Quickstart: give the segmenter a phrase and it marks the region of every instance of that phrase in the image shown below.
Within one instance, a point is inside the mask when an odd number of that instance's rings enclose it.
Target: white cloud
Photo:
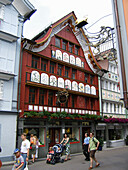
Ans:
[[[63,1],[57,0],[29,0],[35,7],[37,10],[37,12],[31,17],[30,21],[26,21],[25,25],[24,26],[24,36],[28,38],[31,38],[38,33],[44,29],[44,27],[45,27],[59,19],[66,15],[72,11],[74,11],[76,15],[78,18],[82,18],[85,16],[89,17],[88,18],[88,22],[89,22],[88,26],[95,22],[96,21],[103,16],[112,13],[111,0],[78,0],[80,1],[68,0]],[[112,16],[110,16],[108,17],[103,19],[92,27],[92,30],[99,29],[100,26],[104,25],[111,26],[113,21],[112,20]]]

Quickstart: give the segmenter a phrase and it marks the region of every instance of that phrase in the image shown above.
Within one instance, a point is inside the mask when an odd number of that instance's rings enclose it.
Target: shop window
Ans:
[[[54,62],[50,62],[50,73],[54,73],[53,74],[55,73],[55,63]]]
[[[77,127],[66,127],[65,129],[66,135],[67,133],[69,137],[69,141],[72,142],[78,142],[79,140],[79,128]]]
[[[63,50],[67,50],[67,41],[63,40],[62,44],[62,48]]]
[[[75,46],[75,54],[78,55],[79,55],[79,47],[77,46]]]
[[[45,94],[45,90],[44,89],[40,89],[39,92],[39,103],[40,105],[44,105]]]
[[[85,73],[85,83],[88,83],[89,74],[87,73]]]
[[[56,36],[55,41],[55,46],[60,48],[60,38],[57,38]]]
[[[76,79],[76,70],[74,69],[72,69],[72,79]]]
[[[92,75],[90,75],[90,83],[93,84],[94,84],[94,76]]]
[[[31,104],[35,104],[35,95],[36,91],[35,88],[30,87],[29,90],[29,103]]]
[[[70,68],[69,67],[65,67],[65,77],[69,78],[69,74]]]
[[[33,134],[34,134],[35,137],[36,135],[38,142],[39,140],[39,145],[42,146],[40,145],[45,145],[45,128],[28,128],[24,129],[24,131],[27,135],[27,139],[30,140],[30,135]]]
[[[43,71],[47,71],[47,60],[41,59],[41,70]]]
[[[73,44],[71,43],[69,43],[69,52],[72,53],[73,53]]]
[[[32,56],[32,62],[31,67],[37,69],[39,69],[39,57],[35,56]]]
[[[122,139],[122,135],[123,131],[122,129],[116,129],[116,126],[115,129],[111,129],[107,130],[109,131],[109,140],[118,140]]]
[[[51,91],[49,91],[48,96],[48,104],[49,106],[53,106],[53,101],[54,93]]]
[[[60,76],[62,76],[62,72],[63,66],[59,64],[58,65],[57,74]]]

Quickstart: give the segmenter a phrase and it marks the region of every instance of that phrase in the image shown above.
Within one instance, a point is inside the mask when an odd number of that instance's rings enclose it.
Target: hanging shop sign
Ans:
[[[57,102],[62,103],[63,104],[67,102],[68,98],[69,95],[67,90],[65,89],[61,90],[59,90],[57,96]]]

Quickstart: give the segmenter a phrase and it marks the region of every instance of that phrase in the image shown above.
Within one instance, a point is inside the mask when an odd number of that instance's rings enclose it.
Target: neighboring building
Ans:
[[[19,66],[20,60],[21,39],[22,33],[23,23],[35,12],[35,8],[30,4],[28,0],[24,2],[25,1],[19,0],[0,0],[0,146],[2,147],[2,151],[0,154],[0,160],[5,161],[7,161],[12,160],[13,156],[13,152],[16,146],[17,121],[18,109],[17,103],[18,83]]]
[[[95,131],[94,122],[93,120],[75,120],[55,119],[49,120],[45,118],[32,117],[30,118],[26,116],[26,112],[27,113],[32,116],[36,112],[40,114],[45,111],[52,113],[61,112],[65,111],[70,114],[91,115],[99,115],[99,100],[98,77],[95,70],[102,68],[98,64],[93,56],[91,49],[87,46],[85,46],[85,41],[87,41],[87,37],[85,35],[83,30],[75,28],[76,17],[73,11],[71,13],[64,17],[47,28],[40,33],[31,40],[23,39],[22,49],[23,53],[21,56],[23,62],[21,63],[22,67],[21,85],[20,94],[21,92],[20,101],[20,111],[19,128],[19,132],[26,132],[29,136],[31,132],[37,135],[40,141],[39,154],[40,157],[45,157],[48,150],[48,147],[60,142],[62,138],[63,133],[68,133],[70,138],[71,146],[71,153],[79,152],[82,151],[82,145],[84,137],[85,132]],[[66,88],[69,94],[68,101],[64,104],[58,103],[57,96],[58,91],[62,91]]]
[[[127,118],[126,110],[124,107],[124,103],[122,99],[121,100],[120,87],[120,81],[118,71],[118,66],[117,57],[115,36],[114,29],[111,30],[111,35],[108,40],[104,43],[100,45],[100,54],[97,56],[96,57],[98,62],[106,71],[101,77],[99,84],[101,84],[100,94],[101,98],[100,105],[100,112],[103,117],[114,118]],[[110,143],[111,141],[111,146],[124,145],[124,139],[126,134],[127,126],[125,123],[121,124],[117,123],[110,123],[112,124],[108,124],[108,132],[106,132],[106,125],[105,123],[103,127],[101,123],[101,127],[97,127],[97,137],[101,136],[105,139],[104,140],[108,139],[109,140],[109,144],[108,144],[110,147]]]
[[[128,1],[126,0],[112,0],[113,17],[114,21],[115,32],[116,36],[117,48],[117,55],[119,68],[120,86],[121,93],[121,97],[124,101],[125,107],[126,108],[128,109],[128,70],[127,72],[128,68],[128,19],[127,21],[128,15]]]

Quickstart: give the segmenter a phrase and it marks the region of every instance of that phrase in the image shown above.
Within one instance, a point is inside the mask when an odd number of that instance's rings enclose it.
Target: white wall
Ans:
[[[16,146],[15,147],[16,141],[16,126],[17,120],[16,122],[17,116],[15,115],[0,115],[0,122],[1,130],[0,135],[1,133],[0,140],[0,144],[2,148],[2,152],[0,153],[0,157],[12,156],[13,154],[13,152]]]

